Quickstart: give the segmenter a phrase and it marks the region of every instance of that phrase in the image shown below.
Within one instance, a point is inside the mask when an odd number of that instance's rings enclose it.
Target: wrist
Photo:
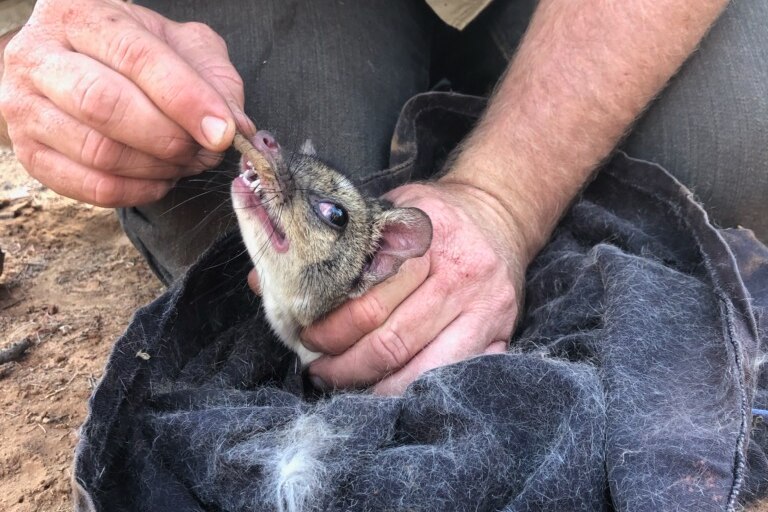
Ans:
[[[529,171],[532,167],[515,158],[512,151],[487,150],[474,144],[465,148],[449,170],[440,180],[441,184],[459,186],[494,210],[498,219],[505,228],[504,237],[523,267],[527,266],[546,243],[560,216],[560,209],[554,196],[541,190],[541,184],[526,177],[537,175]]]

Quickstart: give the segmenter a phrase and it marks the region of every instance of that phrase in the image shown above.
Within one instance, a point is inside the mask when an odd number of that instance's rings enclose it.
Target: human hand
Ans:
[[[230,62],[224,40],[203,23],[175,23],[147,9],[117,0],[39,0],[28,24],[8,42],[4,55],[4,71],[0,85],[0,113],[5,119],[17,157],[32,176],[60,194],[101,206],[129,206],[153,201],[165,195],[178,178],[215,166],[233,139],[236,125],[249,136],[256,130],[242,111],[244,99],[242,80]]]
[[[374,392],[385,394],[397,394],[422,373],[430,369],[462,360],[475,355],[504,352],[513,329],[521,299],[524,270],[514,233],[514,222],[493,197],[471,186],[451,183],[405,185],[385,195],[398,206],[418,207],[430,216],[433,227],[432,245],[425,255],[405,262],[398,274],[368,291],[365,295],[349,301],[301,334],[308,349],[327,354],[309,365],[310,376],[321,380],[326,387],[343,388],[375,384]]]

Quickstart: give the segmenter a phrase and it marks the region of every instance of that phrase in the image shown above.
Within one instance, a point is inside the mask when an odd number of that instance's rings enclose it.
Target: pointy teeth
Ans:
[[[259,177],[254,175],[253,174],[249,176],[247,172],[242,174],[241,172],[240,177],[247,186],[253,191],[261,190],[261,183]]]
[[[240,172],[240,177],[250,189],[254,192],[260,190],[261,186],[261,181],[253,166],[250,160],[245,160],[245,169],[241,174]]]
[[[255,177],[257,177],[254,168],[253,164],[249,161],[246,161],[245,170],[243,174],[245,180],[250,182]]]
[[[254,192],[260,191],[261,187],[260,178],[256,173],[254,169],[253,164],[249,161],[245,161],[245,170],[240,174],[240,178],[248,185],[250,189]]]

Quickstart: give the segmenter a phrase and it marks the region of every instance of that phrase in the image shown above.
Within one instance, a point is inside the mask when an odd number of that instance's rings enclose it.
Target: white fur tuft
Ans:
[[[333,449],[338,447],[346,436],[335,432],[319,418],[311,416],[300,416],[285,434],[272,462],[272,483],[274,491],[274,500],[280,512],[298,512],[314,508],[312,503],[318,498],[326,483],[329,475],[323,459]]]

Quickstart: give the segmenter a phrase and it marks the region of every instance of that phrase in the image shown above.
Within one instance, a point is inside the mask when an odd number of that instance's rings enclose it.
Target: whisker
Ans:
[[[188,232],[187,236],[194,236],[196,233],[212,215],[218,211],[228,203],[225,202],[221,202],[209,212],[192,227]],[[231,218],[234,214],[230,214],[229,217]]]
[[[188,198],[181,202],[175,205],[164,212],[160,216],[164,216],[187,203],[193,200],[203,196],[211,192],[206,190],[201,193]]]
[[[223,262],[212,265],[206,268],[205,270],[208,270],[227,265],[229,263],[238,259],[244,254],[248,252],[247,248]]]

